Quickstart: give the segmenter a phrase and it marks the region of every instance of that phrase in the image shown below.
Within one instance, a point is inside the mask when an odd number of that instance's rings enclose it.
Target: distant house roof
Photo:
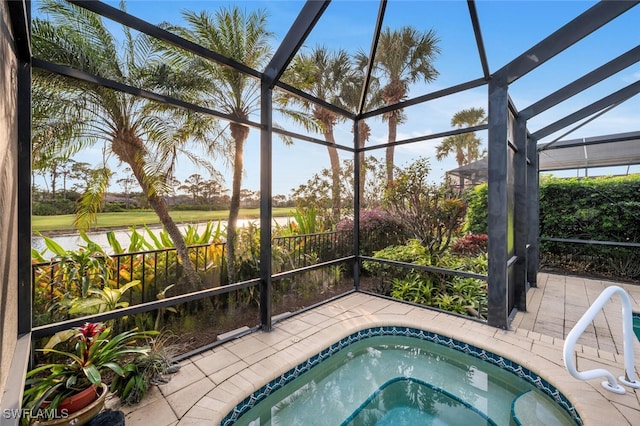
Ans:
[[[587,168],[622,166],[640,164],[640,132],[631,132],[602,136],[569,140],[538,144],[539,162],[539,171],[567,170]],[[488,178],[488,159],[484,158],[477,161],[449,171],[447,173],[469,181],[473,184],[485,183]]]
[[[538,144],[539,160],[539,171],[546,171],[601,167],[620,166],[640,164],[640,131],[602,136]]]
[[[111,202],[126,203],[131,205],[135,205],[137,206],[139,204],[137,200],[131,197],[127,198],[127,197],[110,194],[106,194],[104,198],[105,202]]]
[[[452,170],[448,171],[447,174],[456,176],[460,178],[471,182],[472,185],[474,185],[482,183],[487,182],[488,176],[488,160],[486,157],[479,160],[462,166]]]

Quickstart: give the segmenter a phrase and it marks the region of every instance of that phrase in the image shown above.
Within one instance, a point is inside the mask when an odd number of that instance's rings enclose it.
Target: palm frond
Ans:
[[[81,69],[95,74],[120,80],[123,76],[121,60],[119,56],[116,39],[106,27],[100,16],[83,8],[61,0],[43,0],[40,10],[52,17],[57,32],[62,38],[73,41],[85,53],[89,53],[75,59],[68,55],[66,65],[85,65]]]
[[[100,211],[102,202],[109,186],[110,179],[113,174],[106,166],[101,168],[94,170],[91,176],[92,179],[88,186],[86,191],[79,200],[78,207],[74,221],[74,225],[80,230],[85,230],[95,224],[97,219],[97,213]]]

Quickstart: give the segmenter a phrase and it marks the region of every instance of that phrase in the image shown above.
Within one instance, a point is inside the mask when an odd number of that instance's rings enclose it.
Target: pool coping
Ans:
[[[434,333],[461,341],[514,361],[550,383],[571,402],[586,425],[599,425],[603,424],[630,425],[640,417],[640,391],[628,389],[626,395],[617,395],[604,390],[597,379],[586,382],[572,378],[563,366],[562,355],[563,340],[523,329],[502,330],[471,320],[362,293],[354,293],[276,323],[271,332],[257,332],[246,335],[184,361],[182,369],[169,383],[159,386],[159,390],[146,398],[143,406],[136,406],[127,414],[127,424],[181,425],[219,424],[225,416],[249,395],[341,339],[365,329],[388,326],[409,327]],[[623,360],[621,356],[579,344],[576,347],[576,364],[579,371],[600,367],[610,369],[616,377],[623,373]],[[640,351],[636,349],[636,375],[640,362]]]

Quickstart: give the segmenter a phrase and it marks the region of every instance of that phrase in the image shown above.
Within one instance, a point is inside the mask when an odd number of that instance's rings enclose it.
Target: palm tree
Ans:
[[[304,87],[308,92],[318,99],[329,102],[338,103],[346,82],[352,81],[353,71],[353,65],[350,57],[346,51],[341,49],[335,52],[328,51],[326,47],[317,46],[308,54],[302,54],[297,57],[298,65],[291,69],[306,69],[299,63],[308,64],[307,69],[311,75],[301,80],[308,82]],[[315,119],[323,125],[321,130],[326,141],[332,145],[327,145],[332,176],[332,217],[335,224],[339,220],[341,205],[340,180],[340,161],[334,133],[334,126],[346,118],[317,104],[303,101],[301,103],[304,108],[310,111]],[[286,75],[285,80],[290,76]]]
[[[484,156],[485,152],[480,150],[482,141],[476,136],[475,132],[471,132],[447,137],[436,147],[436,158],[440,161],[455,151],[456,157],[456,161],[459,167],[477,160]],[[474,107],[456,112],[451,121],[451,125],[460,128],[476,126],[487,123],[487,118],[483,108],[472,108]]]
[[[242,180],[244,169],[244,146],[251,129],[241,122],[260,110],[260,82],[254,78],[236,70],[172,48],[165,47],[165,57],[180,76],[191,76],[191,82],[180,82],[185,87],[190,87],[192,96],[198,99],[199,104],[218,110],[239,121],[232,121],[209,142],[211,147],[222,146],[227,148],[225,155],[230,159],[233,171],[227,228],[227,241],[226,256],[229,282],[234,282],[236,278],[235,263],[236,242]],[[263,69],[272,56],[270,41],[274,35],[267,30],[267,16],[264,10],[247,12],[236,6],[221,8],[212,15],[205,10],[199,13],[188,11],[183,12],[183,16],[188,25],[187,28],[166,26],[173,32],[210,50],[255,70]],[[287,109],[288,102],[282,94],[276,93],[273,101],[275,110],[292,118],[308,130],[314,130],[319,127],[304,114]],[[291,138],[281,137],[285,143],[291,143]]]
[[[381,32],[373,66],[376,74],[386,83],[382,88],[382,96],[387,106],[396,104],[406,99],[410,85],[420,80],[428,83],[435,80],[439,73],[432,64],[434,60],[441,51],[437,45],[439,41],[433,29],[423,33],[410,26],[406,26],[392,31],[388,26]],[[388,121],[388,143],[396,142],[398,124],[402,123],[405,118],[401,109],[384,114],[383,118]],[[388,146],[386,150],[386,160],[387,178],[389,182],[393,182],[394,146]]]
[[[267,30],[266,11],[259,10],[248,13],[238,7],[220,8],[212,15],[205,10],[199,13],[188,11],[182,12],[188,28],[173,27],[170,29],[185,38],[195,42],[208,49],[254,69],[262,69],[271,57],[271,48],[269,42],[273,34]],[[203,83],[194,89],[203,104],[221,111],[238,120],[248,120],[251,114],[259,110],[260,92],[260,82],[252,77],[235,70],[230,69],[211,61],[172,50],[167,50],[167,56],[175,66],[183,70],[188,69]],[[211,145],[219,143],[230,148],[228,153],[233,169],[231,196],[227,226],[227,243],[226,252],[229,282],[235,282],[235,247],[237,223],[240,207],[240,197],[244,164],[244,146],[250,131],[249,127],[239,122],[231,121],[228,125],[228,133],[220,133],[215,141],[210,141]]]
[[[364,52],[358,52],[355,57],[355,63],[359,65],[342,86],[341,92],[337,99],[337,105],[355,113],[359,112],[361,94],[365,78],[365,69],[360,65],[368,63]],[[384,106],[384,102],[379,87],[379,80],[374,78],[369,81],[368,94],[364,107],[365,112]],[[367,167],[365,160],[365,153],[360,151],[359,156],[360,163],[359,198],[361,208],[364,207]],[[371,134],[371,128],[365,119],[358,122],[358,148],[363,149],[370,138]]]
[[[34,126],[41,130],[34,135],[34,143],[42,153],[62,151],[67,155],[100,142],[104,144],[103,167],[95,174],[82,198],[76,220],[77,227],[85,228],[93,223],[112,174],[106,166],[107,159],[112,154],[129,168],[173,242],[183,265],[189,292],[203,288],[200,278],[190,262],[186,245],[179,229],[169,214],[165,199],[160,195],[168,176],[172,175],[175,159],[191,135],[199,136],[193,129],[206,133],[207,124],[212,126],[213,122],[203,118],[195,127],[187,115],[162,111],[148,101],[90,83],[73,81],[67,78],[43,72],[34,72],[34,92],[45,99],[55,99],[55,107],[48,107],[42,102],[34,102]],[[82,8],[58,0],[44,0],[41,9],[51,20],[37,19],[33,21],[33,49],[36,56],[98,76],[118,81],[136,87],[145,87],[151,67],[150,40],[144,36],[133,37],[128,28],[123,27],[124,47],[120,49],[117,39],[107,28],[100,17]],[[51,144],[47,139],[52,137],[59,142]],[[44,130],[49,125],[53,133]],[[38,104],[45,109],[38,111]],[[62,130],[59,136],[56,129]]]

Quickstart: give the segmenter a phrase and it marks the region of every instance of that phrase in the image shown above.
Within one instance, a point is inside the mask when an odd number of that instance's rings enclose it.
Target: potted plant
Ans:
[[[54,419],[55,424],[71,424],[78,425],[82,422],[72,421],[75,413],[84,416],[83,421],[88,421],[92,416],[87,417],[87,410],[81,405],[93,404],[97,399],[99,405],[93,414],[97,414],[100,410],[108,389],[103,382],[103,373],[109,370],[118,375],[125,375],[121,363],[129,356],[148,353],[149,349],[148,345],[140,346],[140,340],[145,341],[158,332],[131,330],[112,336],[112,330],[101,323],[86,323],[84,326],[56,333],[40,351],[46,354],[51,354],[62,360],[36,367],[27,373],[22,407],[32,414],[30,420],[39,422]],[[72,349],[62,350],[55,348],[65,342],[69,345]]]

